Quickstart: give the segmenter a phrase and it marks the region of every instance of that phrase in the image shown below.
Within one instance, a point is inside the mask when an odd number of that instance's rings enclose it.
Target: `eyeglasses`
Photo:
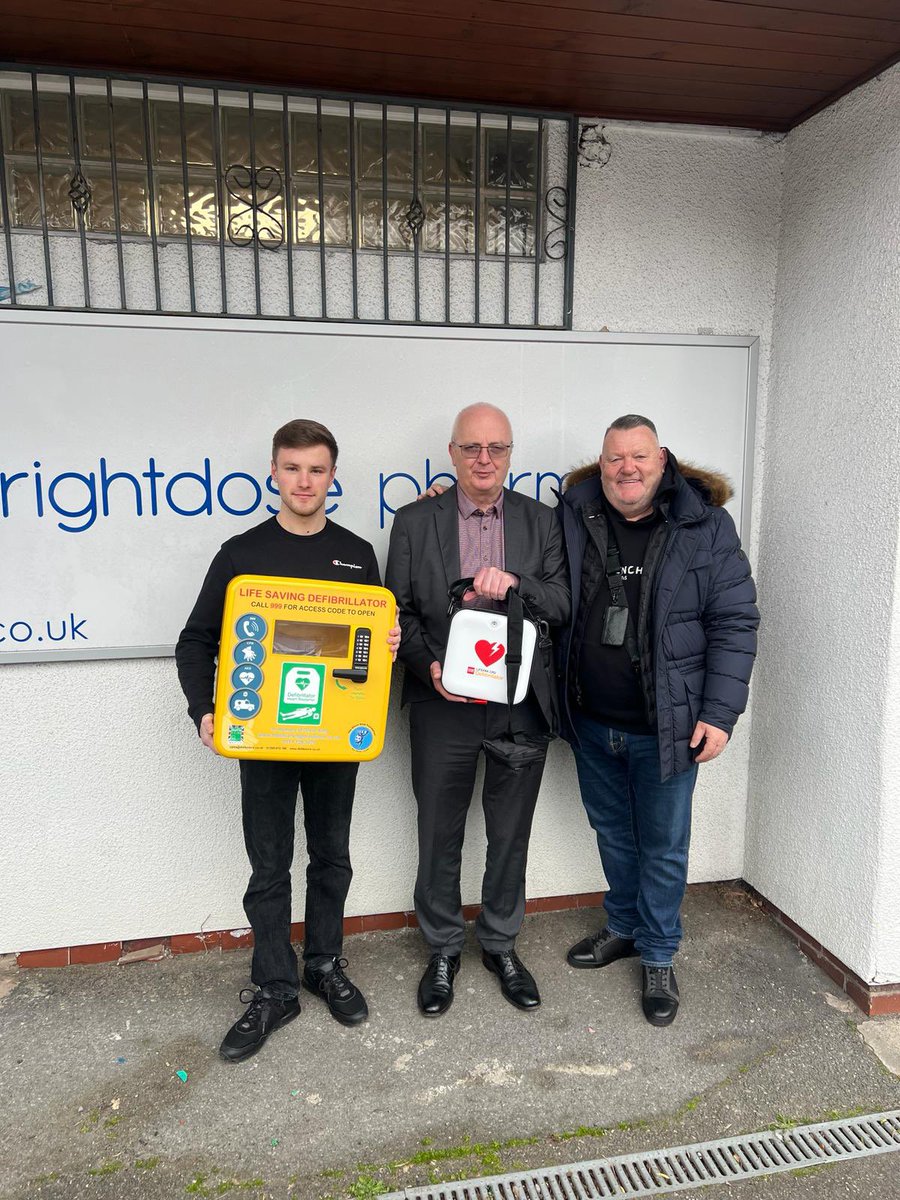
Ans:
[[[487,445],[472,443],[461,444],[455,441],[451,444],[457,447],[464,458],[474,460],[479,458],[483,450],[487,451],[491,459],[495,461],[501,460],[508,456],[513,446],[513,443],[506,444],[502,443],[491,443]]]

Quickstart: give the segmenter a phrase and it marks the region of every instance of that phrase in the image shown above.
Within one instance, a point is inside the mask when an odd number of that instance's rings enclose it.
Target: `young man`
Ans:
[[[257,1052],[271,1032],[299,1016],[298,985],[323,998],[335,1020],[354,1026],[369,1016],[364,997],[343,972],[347,961],[341,957],[344,906],[352,875],[349,853],[349,832],[358,763],[240,761],[244,839],[252,870],[243,904],[255,938],[251,977],[256,989],[244,1014],[229,1030],[219,1049],[224,1059],[237,1062]],[[226,541],[211,564],[197,600],[175,650],[179,679],[203,744],[213,750],[214,677],[225,594],[229,581],[241,573],[381,584],[373,546],[325,517],[326,498],[334,478],[338,449],[334,437],[323,425],[311,420],[293,420],[278,430],[273,438],[271,472],[280,497],[280,510],[274,517]],[[299,978],[297,956],[290,942],[291,880],[297,788],[302,792],[308,855],[303,975]],[[399,626],[387,638],[394,657],[400,640]]]

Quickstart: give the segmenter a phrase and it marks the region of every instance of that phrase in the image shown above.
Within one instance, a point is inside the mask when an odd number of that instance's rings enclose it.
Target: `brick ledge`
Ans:
[[[742,880],[738,883],[762,909],[788,934],[804,955],[829,976],[836,985],[869,1017],[895,1014],[900,1014],[900,983],[880,985],[868,983],[856,974],[751,885]]]
[[[154,961],[166,956],[219,949],[226,950],[253,946],[252,933],[244,928],[180,934],[19,952],[16,957],[19,968],[44,968],[110,962]],[[900,984],[874,985],[864,981],[753,887],[741,879],[733,882],[739,887],[788,934],[802,952],[831,978],[868,1017],[900,1013]],[[350,936],[364,932],[417,927],[418,923],[413,911],[399,911],[344,918],[344,935]],[[526,902],[526,913],[550,912],[578,908],[595,908],[602,903],[604,892],[585,893],[534,898]],[[291,941],[302,942],[304,929],[302,921],[291,925]],[[468,905],[463,908],[465,920],[473,920],[480,910],[480,905]],[[699,883],[690,887],[709,886]]]
[[[43,968],[114,962],[152,961],[172,955],[220,949],[227,950],[253,946],[253,936],[250,929],[205,931],[48,949],[21,951],[16,956],[20,968]],[[343,924],[344,936],[350,936],[365,932],[419,927],[413,910],[345,917]],[[534,898],[526,902],[526,913],[548,912],[585,907],[598,907],[602,902],[604,891],[578,894]],[[304,922],[296,922],[291,925],[292,942],[303,942]],[[482,906],[475,904],[462,907],[466,921],[474,920]]]

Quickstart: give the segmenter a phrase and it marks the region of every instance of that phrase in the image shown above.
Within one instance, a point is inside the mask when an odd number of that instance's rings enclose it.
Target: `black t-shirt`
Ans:
[[[612,601],[604,565],[599,562],[600,554],[589,532],[586,554],[593,560],[586,563],[583,578],[587,587],[598,569],[603,576],[586,615],[578,667],[577,684],[581,708],[594,719],[613,728],[632,733],[653,735],[657,732],[648,722],[641,684],[626,647],[604,645],[601,640],[605,614]],[[647,547],[660,517],[657,510],[639,521],[628,521],[604,500],[601,505],[608,529],[618,544],[626,597],[634,630],[637,631],[642,576]],[[590,532],[591,522],[585,521]]]
[[[307,535],[291,534],[272,518],[226,541],[211,563],[197,600],[178,641],[175,654],[180,684],[188,701],[188,711],[197,726],[205,714],[213,711],[215,669],[226,589],[231,579],[243,574],[276,576],[303,579],[318,579],[380,586],[381,579],[373,547],[363,539],[329,520],[320,532]]]

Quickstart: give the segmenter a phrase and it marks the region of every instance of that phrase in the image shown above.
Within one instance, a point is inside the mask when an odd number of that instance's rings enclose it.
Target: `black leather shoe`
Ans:
[[[325,1001],[333,1018],[342,1024],[350,1026],[364,1022],[369,1015],[366,1002],[362,994],[343,972],[348,963],[345,958],[334,958],[312,968],[305,967],[301,980],[304,988]]]
[[[460,955],[442,955],[436,952],[431,957],[419,984],[417,998],[420,1011],[427,1017],[438,1017],[448,1010],[453,1001],[453,981],[460,968]]]
[[[619,959],[638,955],[634,940],[617,936],[604,927],[596,933],[580,941],[571,947],[566,956],[568,964],[577,968],[599,968]]]
[[[540,1006],[541,1000],[537,985],[533,977],[518,957],[514,950],[493,954],[483,949],[482,958],[484,966],[499,977],[502,995],[511,1003],[522,1010],[530,1010]]]
[[[301,1007],[297,997],[287,1000],[279,1000],[265,995],[262,990],[242,989],[240,993],[240,1002],[249,1004],[243,1016],[231,1027],[220,1046],[220,1056],[227,1061],[240,1061],[252,1055],[258,1051],[272,1032],[296,1018],[300,1013]]]
[[[642,970],[642,1008],[647,1021],[656,1026],[667,1026],[674,1021],[679,1005],[679,990],[672,966],[658,967],[643,965]]]

